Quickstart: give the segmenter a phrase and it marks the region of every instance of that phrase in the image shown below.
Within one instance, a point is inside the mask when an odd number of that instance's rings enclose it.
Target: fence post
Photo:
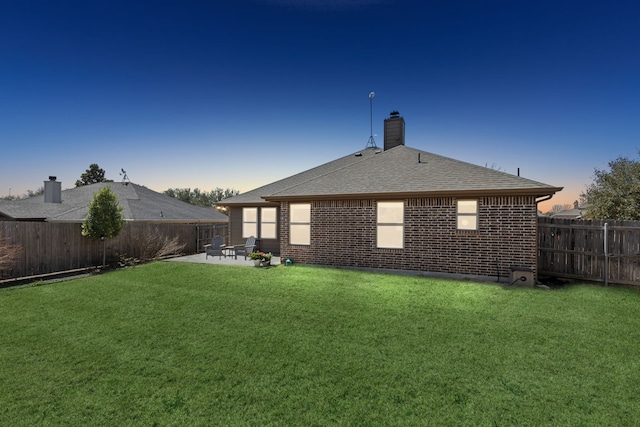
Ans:
[[[604,225],[604,280],[604,286],[607,287],[608,285],[608,256],[609,258],[608,249],[608,223],[605,222]]]

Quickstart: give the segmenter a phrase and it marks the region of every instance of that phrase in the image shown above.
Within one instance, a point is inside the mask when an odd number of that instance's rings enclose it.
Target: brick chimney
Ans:
[[[399,145],[405,145],[405,120],[400,116],[398,111],[392,111],[389,118],[384,120],[384,151],[395,147]]]
[[[61,182],[56,182],[57,176],[49,176],[49,181],[44,181],[44,199],[45,203],[61,203]]]

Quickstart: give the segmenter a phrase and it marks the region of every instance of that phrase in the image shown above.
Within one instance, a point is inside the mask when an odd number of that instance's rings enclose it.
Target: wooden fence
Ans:
[[[173,238],[178,235],[179,244],[184,244],[183,254],[201,252],[204,244],[209,242],[215,234],[228,236],[228,225],[203,225],[152,223],[127,223],[118,237],[103,242],[92,240],[81,235],[81,224],[36,222],[0,221],[0,236],[6,243],[21,246],[22,252],[16,264],[9,270],[0,271],[0,279],[30,276],[91,267],[102,265],[103,249],[106,249],[106,264],[115,264],[121,256],[141,258],[152,237]],[[608,283],[640,286],[640,221],[587,221],[560,219],[540,218],[538,222],[538,274]]]
[[[120,234],[114,238],[103,241],[90,239],[81,235],[81,225],[76,223],[23,222],[19,221],[0,221],[0,237],[7,243],[20,246],[22,250],[17,263],[9,270],[0,271],[0,279],[24,277],[85,268],[103,265],[103,250],[106,250],[106,264],[111,265],[117,263],[121,255],[127,257],[141,258],[163,238],[174,239],[177,235],[179,244],[184,244],[183,253],[197,253],[203,243],[199,238],[198,226],[191,224],[149,223],[126,223]]]
[[[538,225],[538,274],[543,275],[602,282],[606,285],[610,283],[640,286],[640,221],[597,221],[539,218]]]

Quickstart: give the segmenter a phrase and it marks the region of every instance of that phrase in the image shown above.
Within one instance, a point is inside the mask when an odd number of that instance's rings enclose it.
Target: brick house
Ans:
[[[485,277],[508,277],[513,266],[526,267],[535,273],[537,256],[537,203],[550,197],[561,188],[408,147],[404,143],[405,119],[393,113],[384,123],[384,148],[368,148],[240,195],[224,200],[218,204],[228,209],[232,243],[241,243],[250,235],[257,236],[261,250],[279,253],[282,258],[292,258],[298,263],[339,266],[407,270]]]

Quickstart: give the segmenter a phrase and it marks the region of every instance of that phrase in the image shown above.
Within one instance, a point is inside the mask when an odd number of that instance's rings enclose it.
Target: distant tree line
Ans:
[[[192,190],[189,188],[170,188],[162,193],[164,194],[197,206],[210,207],[219,201],[233,196],[239,194],[239,191],[231,188],[223,189],[218,187],[210,191],[203,191],[198,188]],[[78,187],[103,182],[113,182],[113,180],[106,179],[106,173],[99,165],[94,163],[81,175],[80,179],[76,181],[75,186]],[[24,199],[37,196],[44,195],[44,187],[41,187],[36,190],[27,190],[26,194],[17,196],[11,195],[0,198],[0,200],[7,200],[7,201]]]
[[[189,188],[171,188],[164,191],[163,194],[197,206],[210,207],[219,201],[240,194],[237,190],[228,188],[224,189],[218,187],[210,191],[203,191],[198,188],[192,190]]]
[[[44,187],[40,187],[36,190],[27,190],[26,194],[20,195],[10,195],[2,197],[0,197],[0,200],[4,200],[8,201],[26,199],[32,197],[39,196],[44,194]]]

